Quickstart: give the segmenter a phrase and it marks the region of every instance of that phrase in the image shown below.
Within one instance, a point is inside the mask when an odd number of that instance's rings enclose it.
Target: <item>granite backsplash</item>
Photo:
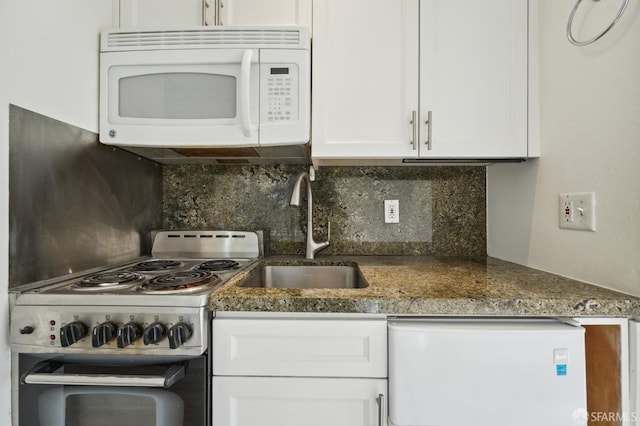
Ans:
[[[391,255],[486,256],[486,187],[484,167],[322,167],[316,173],[316,180],[312,182],[314,233],[316,241],[327,240],[327,223],[331,221],[331,245],[318,255]],[[307,169],[303,166],[234,166],[203,165],[164,165],[163,170],[163,228],[168,229],[209,229],[264,230],[267,243],[267,254],[304,254],[307,203],[304,194],[300,209],[289,206],[290,196],[296,174]],[[385,224],[383,204],[386,199],[399,199],[399,224]]]

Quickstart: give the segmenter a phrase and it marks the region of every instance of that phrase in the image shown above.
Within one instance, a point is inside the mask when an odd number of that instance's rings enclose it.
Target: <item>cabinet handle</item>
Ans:
[[[378,405],[378,426],[385,426],[385,406],[384,395],[380,393],[376,399],[376,401]]]
[[[427,118],[426,122],[425,122],[427,129],[427,138],[425,142],[425,146],[426,145],[428,150],[432,150],[432,111],[428,111]]]
[[[202,3],[202,22],[201,22],[203,26],[208,26],[209,24],[207,20],[207,10],[210,6],[208,0],[203,0]]]
[[[410,143],[415,151],[417,148],[417,111],[413,110],[415,111],[412,111],[412,118],[410,122],[412,126],[412,138]]]
[[[221,0],[202,0],[202,25],[206,26],[213,25],[213,26],[222,25],[221,10],[224,6],[223,1]],[[214,9],[214,15],[211,23],[209,23],[208,18],[208,9],[213,5]]]

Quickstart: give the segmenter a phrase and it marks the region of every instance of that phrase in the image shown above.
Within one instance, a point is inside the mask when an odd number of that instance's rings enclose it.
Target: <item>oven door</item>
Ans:
[[[206,356],[158,364],[145,365],[133,357],[123,362],[115,362],[111,359],[84,357],[71,361],[67,358],[59,359],[44,359],[38,356],[21,354],[19,359],[21,375],[19,387],[19,426],[105,426],[109,425],[128,426],[205,426],[209,423],[207,368]],[[139,357],[148,362],[150,357]]]
[[[106,144],[156,147],[257,146],[259,141],[259,100],[260,92],[259,49],[193,49],[189,50],[163,50],[112,52],[101,53],[100,76],[100,141]]]

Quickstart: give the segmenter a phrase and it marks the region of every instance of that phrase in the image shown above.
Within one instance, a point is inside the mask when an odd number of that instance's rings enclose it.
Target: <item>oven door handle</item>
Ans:
[[[185,364],[170,364],[163,375],[124,375],[102,374],[71,374],[57,373],[65,364],[61,362],[53,361],[44,361],[37,364],[30,370],[23,375],[19,381],[23,384],[62,385],[108,386],[143,387],[168,388],[181,379],[185,377]]]

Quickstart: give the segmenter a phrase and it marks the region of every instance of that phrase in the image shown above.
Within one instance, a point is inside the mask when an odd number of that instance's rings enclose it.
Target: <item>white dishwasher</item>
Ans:
[[[551,319],[437,318],[391,318],[388,323],[389,353],[389,419],[392,426],[463,426],[471,425],[494,426],[560,426],[582,424],[587,423],[584,342],[584,331],[582,327]]]

